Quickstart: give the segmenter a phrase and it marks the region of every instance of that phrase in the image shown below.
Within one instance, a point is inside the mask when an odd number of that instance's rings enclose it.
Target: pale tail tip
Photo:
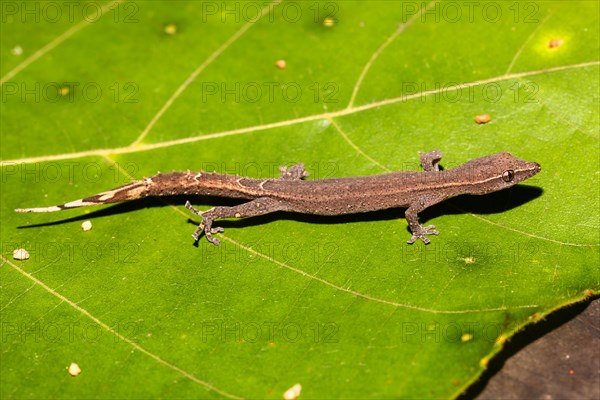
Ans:
[[[61,209],[60,207],[56,206],[51,206],[53,207],[39,208],[19,208],[15,209],[15,212],[23,213],[28,212],[49,212],[60,211]]]

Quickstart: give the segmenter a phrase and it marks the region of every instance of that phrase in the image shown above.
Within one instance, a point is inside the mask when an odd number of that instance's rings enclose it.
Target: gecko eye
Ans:
[[[506,170],[508,171],[504,171],[502,175],[502,179],[506,182],[511,182],[514,178],[514,171],[512,170]]]

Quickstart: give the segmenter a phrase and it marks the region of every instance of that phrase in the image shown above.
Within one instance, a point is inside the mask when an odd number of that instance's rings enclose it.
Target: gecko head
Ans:
[[[535,162],[531,162],[519,159],[507,152],[503,152],[470,161],[463,165],[469,167],[468,173],[474,177],[473,182],[476,182],[473,192],[473,194],[486,194],[510,187],[537,174],[541,170],[541,166]]]

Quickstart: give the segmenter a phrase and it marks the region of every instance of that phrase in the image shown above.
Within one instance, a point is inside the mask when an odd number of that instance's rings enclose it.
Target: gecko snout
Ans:
[[[541,166],[539,163],[535,162],[530,162],[528,167],[527,169],[528,171],[523,179],[526,179],[531,177],[535,175],[541,171]]]

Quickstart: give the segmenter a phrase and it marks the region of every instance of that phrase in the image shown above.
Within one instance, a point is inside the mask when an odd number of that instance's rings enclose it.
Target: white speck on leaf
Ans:
[[[88,231],[92,229],[92,222],[90,220],[86,220],[81,224],[81,228],[85,231]]]
[[[68,370],[69,374],[74,377],[79,375],[81,373],[81,369],[78,364],[72,362],[68,368]]]
[[[298,398],[300,396],[302,388],[300,384],[296,384],[293,386],[284,393],[283,398],[286,400],[294,400]]]
[[[13,258],[16,260],[24,260],[29,259],[30,255],[25,249],[20,248],[13,251]]]

